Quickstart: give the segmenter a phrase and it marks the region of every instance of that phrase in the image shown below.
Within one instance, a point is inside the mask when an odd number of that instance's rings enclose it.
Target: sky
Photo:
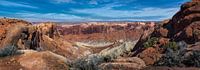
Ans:
[[[162,20],[171,18],[180,8],[181,4],[182,4],[191,0],[0,0],[0,17],[4,17],[21,19],[26,20],[32,22],[44,22],[48,21],[57,22],[62,22],[81,21],[160,21]]]

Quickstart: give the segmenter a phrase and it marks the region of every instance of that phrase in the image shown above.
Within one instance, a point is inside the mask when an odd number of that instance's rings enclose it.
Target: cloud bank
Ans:
[[[156,1],[152,0],[142,0],[144,1],[138,0],[125,0],[127,1],[121,0],[15,0],[17,1],[9,0],[1,0],[0,3],[0,16],[3,17],[18,18],[23,19],[34,22],[47,21],[61,22],[70,21],[159,21],[170,18],[179,10],[179,6],[185,2],[189,1],[187,0],[181,0],[183,1],[177,0],[160,0]]]

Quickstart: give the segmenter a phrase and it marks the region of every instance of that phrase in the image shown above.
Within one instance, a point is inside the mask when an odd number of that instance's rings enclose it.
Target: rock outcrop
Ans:
[[[200,8],[200,2],[197,0],[195,0],[191,2],[188,2],[182,5],[180,11],[177,12],[169,22],[169,24],[163,27],[168,28],[169,32],[170,30],[171,37],[175,38],[174,39],[174,40],[179,41],[183,40],[187,42],[188,43],[192,44],[198,41],[199,41],[199,20],[200,20],[199,18],[200,14],[199,16]]]
[[[159,66],[182,67],[199,67],[199,55],[198,44],[197,44],[199,41],[199,24],[200,18],[199,20],[200,14],[199,16],[200,10],[200,1],[198,0],[194,0],[190,2],[188,2],[182,5],[180,11],[179,11],[174,15],[172,19],[168,20],[166,20],[157,25],[153,33],[148,35],[150,36],[145,39],[142,40],[144,40],[140,46],[140,47],[144,47],[142,51],[137,54],[137,56],[145,61],[146,65],[155,66]],[[158,69],[162,69],[163,68],[159,67]],[[192,58],[195,57],[195,59]],[[193,49],[195,48],[196,50]]]
[[[161,55],[158,50],[151,47],[149,48],[148,48],[140,53],[139,53],[138,57],[142,59],[143,61],[144,59],[145,64],[148,65],[152,65],[156,62],[161,58]]]
[[[23,52],[23,54],[20,54],[15,56],[9,57],[5,57],[0,59],[0,69],[3,70],[21,70],[19,69],[26,70],[36,70],[34,69],[39,70],[64,70],[69,69],[68,65],[69,61],[68,63],[69,60],[68,60],[64,57],[53,53],[48,51],[39,52],[31,50],[24,50],[20,52]]]
[[[87,49],[73,47],[72,43],[65,41],[64,40],[59,34],[56,28],[57,25],[53,23],[43,23],[35,25],[31,25],[31,24],[25,21],[13,19],[0,19],[2,30],[1,32],[3,32],[1,36],[2,38],[0,41],[1,45],[2,43],[0,50],[0,56],[8,56],[16,53],[16,50],[25,50],[30,49],[38,51],[50,51],[55,53],[69,58],[70,59],[72,59],[86,55],[82,52],[87,51]],[[66,53],[63,53],[64,52]]]

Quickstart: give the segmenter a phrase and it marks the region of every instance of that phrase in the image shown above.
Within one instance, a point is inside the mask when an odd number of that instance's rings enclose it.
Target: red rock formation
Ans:
[[[142,59],[145,63],[147,65],[152,65],[153,64],[161,58],[161,54],[160,53],[157,49],[151,47],[149,48],[148,48],[142,52],[138,54],[138,57]]]
[[[31,24],[25,21],[13,19],[0,19],[0,21],[2,24],[0,27],[2,27],[2,31],[0,31],[2,35],[0,35],[1,38],[0,43],[1,43],[0,54],[2,56],[6,56],[14,54],[16,51],[20,49],[21,50],[30,49],[40,51],[50,51],[55,53],[66,57],[69,59],[73,59],[87,55],[87,54],[83,53],[89,49],[81,48],[82,47],[78,48],[73,46],[72,43],[70,43],[66,41],[61,37],[57,31],[57,29],[55,29],[57,25],[52,23],[43,23],[35,25],[31,25]],[[64,52],[66,53],[63,53]]]
[[[9,30],[14,28],[21,29],[19,27],[30,25],[30,23],[22,20],[12,19],[0,19],[0,43],[3,44],[5,44],[1,41],[4,41],[5,38],[10,38],[5,36],[7,35],[11,36],[9,35],[14,35],[12,34],[8,34],[10,33],[8,32],[12,30]],[[12,31],[16,33],[18,32]],[[17,26],[16,27],[16,25],[17,25]],[[15,38],[15,37],[14,36],[14,38]],[[10,39],[10,41],[11,41],[11,40]]]
[[[200,27],[199,29],[200,22],[199,24],[200,18],[200,14],[199,16],[200,10],[200,1],[198,0],[193,0],[192,2],[188,2],[182,5],[180,11],[179,11],[175,14],[171,20],[167,21],[163,21],[162,24],[157,25],[156,28],[152,34],[149,34],[150,38],[158,38],[158,40],[155,44],[154,42],[152,47],[151,43],[148,47],[149,48],[145,48],[139,52],[138,53],[138,57],[144,60],[146,64],[146,65],[150,65],[154,64],[154,65],[158,64],[166,66],[179,66],[183,65],[188,66],[194,66],[198,67],[199,63],[200,62],[197,62],[191,63],[195,65],[190,65],[190,62],[197,61],[194,59],[189,59],[192,58],[194,56],[198,59],[200,58],[196,57],[196,54],[198,57],[199,53],[195,53],[199,51],[199,44],[195,44],[198,43],[200,40]],[[176,53],[181,51],[181,57],[180,55],[179,57],[180,53]],[[163,69],[166,67],[162,68],[158,67],[158,69]],[[141,43],[144,44],[144,43],[145,42]],[[183,61],[181,60],[182,58],[183,60]],[[148,38],[147,38],[146,39],[150,39]],[[148,42],[147,40],[145,41]],[[192,54],[193,54],[195,55],[191,55]],[[183,62],[186,61],[188,62]],[[162,54],[162,58],[161,56]]]
[[[120,24],[116,23],[108,24],[98,23],[100,24],[82,24],[71,26],[67,26],[66,24],[66,28],[64,25],[62,25],[58,27],[57,27],[60,32],[60,33],[64,33],[61,35],[64,35],[66,40],[76,41],[91,40],[99,40],[114,41],[123,39],[124,40],[135,40],[139,38],[143,32],[145,30],[151,28],[153,28],[154,24],[153,26],[154,23],[148,24],[146,26],[144,22],[144,24],[136,23]]]
[[[192,2],[188,2],[182,5],[180,11],[176,14],[174,15],[172,19],[169,23],[171,24],[168,24],[173,26],[173,30],[175,31],[170,31],[174,34],[171,36],[174,36],[176,40],[184,40],[189,43],[193,43],[200,40],[198,37],[199,35],[198,36],[199,27],[199,23],[200,17],[199,19],[200,15],[199,16],[200,8],[200,1],[198,0],[193,0]]]

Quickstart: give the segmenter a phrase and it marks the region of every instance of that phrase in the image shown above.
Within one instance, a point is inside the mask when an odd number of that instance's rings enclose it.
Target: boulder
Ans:
[[[151,65],[158,61],[161,57],[161,55],[159,51],[152,47],[146,49],[145,50],[138,54],[138,57],[142,59],[144,61],[146,65]]]
[[[169,39],[167,38],[160,38],[158,42],[159,43],[158,46],[167,45],[165,44],[169,43]]]
[[[158,31],[158,35],[160,35],[162,37],[167,37],[168,35],[169,30],[168,32],[168,30],[164,28],[160,28]]]

